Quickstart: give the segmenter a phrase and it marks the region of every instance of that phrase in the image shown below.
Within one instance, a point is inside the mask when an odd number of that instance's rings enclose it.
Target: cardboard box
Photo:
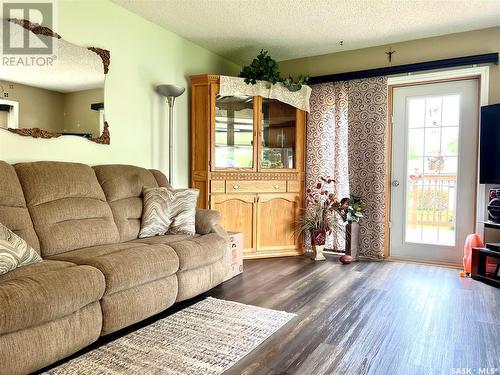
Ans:
[[[237,232],[228,232],[229,237],[230,241],[229,245],[228,250],[230,254],[230,267],[223,281],[226,281],[243,272],[243,233]]]

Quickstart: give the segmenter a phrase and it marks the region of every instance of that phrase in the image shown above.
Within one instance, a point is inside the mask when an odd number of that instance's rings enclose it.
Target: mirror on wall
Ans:
[[[105,118],[104,89],[109,63],[109,51],[97,48],[88,48],[75,45],[66,41],[45,27],[45,37],[50,36],[55,41],[52,55],[30,59],[26,56],[21,55],[13,57],[4,54],[3,66],[0,71],[0,127],[20,135],[47,138],[63,136],[80,136],[95,142],[106,144],[110,144],[108,125]],[[25,33],[29,33],[30,37],[37,38],[35,30],[28,21],[4,20],[10,28],[11,43],[22,43]]]

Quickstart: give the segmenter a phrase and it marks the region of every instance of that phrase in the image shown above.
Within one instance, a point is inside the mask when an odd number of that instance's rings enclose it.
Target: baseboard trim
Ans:
[[[279,257],[299,256],[304,255],[304,254],[303,250],[284,250],[282,251],[271,251],[267,252],[265,251],[261,251],[246,253],[243,254],[243,260],[254,259],[270,258]]]

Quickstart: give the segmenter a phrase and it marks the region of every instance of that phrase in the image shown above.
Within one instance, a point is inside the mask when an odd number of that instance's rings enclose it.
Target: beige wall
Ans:
[[[7,128],[8,126],[8,118],[9,116],[7,111],[0,111],[0,128]]]
[[[90,164],[121,163],[160,169],[167,173],[168,163],[168,108],[163,97],[159,96],[154,89],[157,84],[171,83],[188,87],[188,76],[192,74],[215,73],[234,75],[240,71],[239,66],[140,17],[107,0],[91,1],[82,0],[70,1],[58,0],[55,4],[56,24],[54,29],[68,41],[83,46],[94,46],[109,49],[111,53],[111,63],[105,86],[106,118],[110,125],[111,146],[99,145],[79,137],[65,136],[55,139],[42,140],[19,136],[0,129],[0,159],[9,162],[40,160],[56,160],[81,162]],[[176,161],[174,173],[176,187],[188,186],[189,168],[189,93],[184,93],[175,103],[176,119],[175,130]]]
[[[103,89],[97,89],[85,90],[69,93],[63,93],[7,81],[0,81],[0,85],[4,87],[4,91],[8,94],[8,100],[14,101],[19,103],[19,128],[38,128],[54,132],[66,132],[89,133],[96,137],[100,135],[100,117],[98,111],[91,110],[90,105],[93,103],[99,103],[104,101],[104,94]]]
[[[392,65],[399,65],[441,59],[495,52],[500,52],[500,26],[476,31],[452,34],[436,37],[416,40],[375,47],[317,56],[280,62],[280,69],[283,76],[290,74],[297,77],[300,73],[314,76],[376,68],[389,66],[386,53],[390,46],[397,52],[393,55]],[[490,70],[489,103],[500,103],[500,65],[491,65]]]
[[[19,128],[39,128],[50,131],[57,132],[61,131],[63,123],[63,111],[64,95],[58,92],[6,81],[0,81],[0,85],[4,87],[4,91],[8,93],[7,100],[14,101],[19,103]],[[13,88],[9,87],[13,84]]]
[[[89,133],[96,137],[100,136],[100,118],[99,111],[93,110],[91,108],[91,104],[104,102],[104,92],[102,88],[98,89],[85,90],[64,94],[64,121],[63,130],[67,132],[85,133]]]

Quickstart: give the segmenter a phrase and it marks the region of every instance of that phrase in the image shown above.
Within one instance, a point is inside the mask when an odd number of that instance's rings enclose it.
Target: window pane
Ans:
[[[409,128],[424,127],[425,117],[425,99],[411,98],[408,102],[408,120]]]
[[[447,156],[454,156],[458,155],[458,147],[459,127],[448,127],[442,128],[441,151],[442,155]]]
[[[215,164],[216,168],[252,168],[253,164],[253,98],[246,96],[217,96],[216,101]]]
[[[408,146],[408,156],[409,160],[411,160],[418,156],[424,156],[424,129],[409,129]]]
[[[422,176],[424,171],[424,157],[415,157],[413,158],[408,160],[407,163],[407,168],[408,178],[411,179]]]
[[[426,108],[425,127],[437,127],[441,126],[441,115],[442,101],[442,97],[432,97],[426,99],[425,104],[426,102]]]
[[[443,126],[459,126],[460,104],[460,95],[451,95],[443,97],[442,120]]]
[[[457,157],[443,157],[444,161],[444,165],[442,170],[442,174],[454,175],[454,177],[457,173],[458,169],[458,162]]]
[[[435,128],[425,128],[425,149],[424,156],[430,156],[439,155],[441,150],[441,127]]]
[[[294,168],[295,164],[296,109],[289,105],[273,99],[268,99],[264,98],[262,112],[262,144],[261,167],[271,169],[283,169]]]

